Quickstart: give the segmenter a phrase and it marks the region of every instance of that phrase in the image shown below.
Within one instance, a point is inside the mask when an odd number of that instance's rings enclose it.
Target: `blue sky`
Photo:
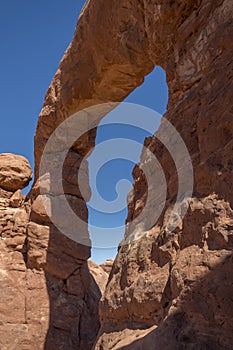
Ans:
[[[1,51],[0,78],[1,114],[0,145],[0,153],[9,152],[24,155],[30,162],[33,168],[33,138],[39,113],[43,103],[44,96],[55,73],[64,52],[72,39],[79,13],[85,1],[63,0],[41,0],[37,2],[26,0],[20,2],[16,0],[0,1],[0,29]],[[151,108],[162,114],[165,110],[167,101],[167,88],[165,80],[165,74],[158,66],[145,80],[144,84],[133,92],[125,101],[143,105]],[[116,184],[121,178],[132,182],[131,174],[134,164],[125,160],[117,159],[104,165],[100,170],[96,179],[98,191],[105,200],[110,201],[116,197]],[[146,135],[144,131],[130,127],[116,126],[100,126],[97,135],[97,144],[112,138],[124,138],[133,139],[142,143]],[[127,214],[126,208],[119,213],[105,216],[96,210],[90,209],[90,223],[99,227],[111,227],[123,225]],[[92,248],[92,260],[100,262],[108,258],[113,258],[116,253],[116,247],[102,249],[98,248]],[[91,162],[95,162],[94,153],[89,161],[91,168]],[[96,237],[97,233],[91,231],[91,235]],[[119,240],[123,233],[122,229],[119,233]]]

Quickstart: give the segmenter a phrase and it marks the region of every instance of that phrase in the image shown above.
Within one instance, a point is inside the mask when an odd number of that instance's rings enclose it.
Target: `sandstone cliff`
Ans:
[[[35,182],[26,202],[18,191],[27,184],[31,176],[25,161],[18,160],[24,176],[16,176],[8,161],[6,177],[4,161],[0,172],[1,222],[1,289],[5,291],[1,299],[0,345],[4,349],[91,349],[94,343],[94,349],[232,349],[232,244],[233,218],[232,163],[233,135],[232,112],[232,14],[233,5],[231,0],[159,1],[139,0],[88,0],[81,14],[72,42],[67,50],[46,95],[44,105],[39,118],[35,139]],[[166,206],[159,220],[141,240],[121,247],[110,274],[106,290],[102,284],[107,275],[102,269],[87,263],[91,248],[67,238],[53,225],[45,210],[39,187],[39,181],[46,196],[48,181],[43,182],[47,174],[40,171],[40,162],[44,148],[53,131],[65,120],[74,113],[99,103],[121,101],[142,82],[144,78],[158,64],[166,70],[169,92],[169,100],[166,117],[176,128],[186,144],[192,160],[195,178],[194,193],[187,215],[177,229],[169,234],[164,230],[177,193],[177,173],[170,155],[155,136],[145,141],[145,145],[155,153],[165,171],[168,187]],[[96,132],[94,128],[73,145],[65,160],[63,171],[63,186],[66,197],[75,213],[87,221],[87,208],[75,176],[86,153],[94,146]],[[129,206],[128,222],[133,219],[144,206],[148,194],[143,173],[136,168],[134,172],[135,183]],[[101,327],[99,332],[98,302],[101,296],[100,289],[105,290],[100,306]],[[88,236],[87,225],[76,228],[79,235]],[[86,117],[85,123],[90,126],[95,116],[90,113]],[[60,191],[53,187],[52,196],[61,196]],[[99,114],[97,121],[106,114],[106,110]],[[159,187],[155,187],[153,195],[159,194]],[[82,177],[87,178],[87,164]],[[60,158],[59,151],[51,162]],[[141,162],[146,162],[146,155],[142,155]],[[86,130],[86,126],[80,123],[80,129]],[[99,283],[98,276],[104,276]]]
[[[99,329],[98,304],[109,275],[99,266],[91,262],[87,264],[86,260],[64,257],[62,251],[55,250],[56,266],[49,255],[48,244],[50,234],[48,225],[40,226],[35,223],[29,222],[30,215],[32,215],[31,200],[22,195],[21,189],[27,185],[32,177],[32,172],[28,161],[23,157],[10,154],[0,154],[0,252],[1,256],[0,267],[0,346],[1,350],[16,349],[53,349],[58,348],[69,349],[73,348],[86,349],[91,348]],[[51,273],[45,272],[45,267],[48,263],[57,268]],[[61,237],[60,248],[64,249],[63,243]],[[82,257],[80,252],[74,252]],[[71,249],[75,249],[74,245]]]
[[[194,193],[188,212],[179,227],[171,233],[164,231],[177,194],[177,171],[167,150],[155,137],[146,140],[145,144],[156,156],[165,171],[168,187],[168,192],[166,208],[156,225],[141,239],[121,248],[115,261],[105,293],[100,305],[101,329],[95,349],[231,349],[233,342],[232,330],[233,310],[231,297],[233,275],[232,271],[233,225],[232,149],[233,135],[232,108],[232,60],[233,46],[229,39],[232,34],[232,15],[233,3],[229,1],[201,1],[187,5],[177,2],[160,5],[144,2],[147,10],[145,16],[150,23],[147,31],[152,51],[152,45],[158,45],[157,37],[167,44],[162,64],[166,71],[169,88],[169,103],[165,117],[176,127],[186,144],[190,153],[194,169]],[[129,205],[128,222],[134,219],[143,208],[147,197],[144,174],[135,168],[134,174],[135,182]],[[158,17],[163,20],[165,32],[152,25]],[[154,197],[159,195],[159,186],[154,186]],[[141,163],[146,162],[146,153],[141,158]],[[154,63],[160,63],[161,59],[154,57]]]

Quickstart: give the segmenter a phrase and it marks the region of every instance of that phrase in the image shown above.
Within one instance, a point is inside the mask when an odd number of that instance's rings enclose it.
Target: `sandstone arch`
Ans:
[[[195,198],[183,227],[172,240],[177,240],[181,251],[197,245],[201,251],[206,243],[211,250],[211,241],[216,241],[216,250],[231,249],[230,245],[217,237],[220,233],[208,233],[207,242],[201,233],[196,234],[190,226],[198,212],[197,205],[202,205],[206,214],[202,219],[197,219],[203,230],[210,224],[210,215],[206,211],[206,202],[212,207],[227,207],[227,202],[232,203],[232,196],[228,194],[232,179],[230,170],[227,166],[230,152],[232,133],[232,124],[226,111],[219,125],[219,115],[222,108],[219,102],[219,92],[223,98],[226,109],[230,112],[229,95],[231,80],[226,78],[230,69],[232,49],[229,41],[232,1],[197,1],[166,1],[162,3],[147,1],[88,1],[81,14],[73,40],[62,61],[45,98],[45,104],[40,115],[35,138],[35,168],[37,172],[41,151],[52,130],[65,118],[77,111],[98,103],[121,101],[137,86],[143,82],[144,76],[150,72],[156,64],[162,66],[166,71],[169,90],[169,99],[167,117],[177,128],[187,145],[192,157],[195,173]],[[166,238],[156,249],[155,236],[143,243],[152,249],[153,259],[144,259],[145,271],[149,271],[161,249],[170,257],[165,269],[156,264],[154,273],[164,277],[165,285],[161,284],[155,292],[161,296],[161,301],[157,301],[151,316],[146,315],[143,311],[147,312],[147,301],[143,301],[143,296],[138,296],[142,303],[142,307],[131,299],[126,307],[125,301],[117,306],[112,304],[114,299],[110,291],[113,286],[120,299],[123,293],[134,295],[140,276],[135,275],[135,285],[130,282],[132,272],[130,259],[142,248],[135,247],[125,256],[126,247],[119,253],[114,266],[111,278],[101,305],[102,332],[105,332],[106,323],[114,333],[115,321],[129,325],[132,322],[139,323],[139,328],[160,322],[169,310],[164,305],[170,305],[179,292],[174,292],[171,283],[172,275],[168,272],[172,267],[177,251],[167,247],[171,239]],[[176,180],[171,163],[165,151],[162,150],[161,163],[168,174],[170,198],[174,196],[173,184]],[[85,153],[94,143],[94,134],[88,136],[76,150],[80,154]],[[206,176],[209,170],[216,172],[220,158],[224,160],[225,172],[221,172],[221,176]],[[218,232],[223,224],[215,209],[211,221],[220,222]],[[122,273],[127,275],[123,277],[129,279],[122,291],[122,285],[118,282],[122,277]],[[53,274],[53,262],[49,262],[49,255],[47,255],[48,274]],[[156,150],[159,146],[152,138],[150,147]],[[106,336],[98,342],[104,345]],[[121,313],[125,306],[130,312]],[[84,261],[88,256],[89,252],[85,250]],[[149,305],[154,303],[153,298],[148,300]],[[214,191],[217,196],[208,198]],[[226,211],[231,217],[231,208]],[[214,79],[218,71],[218,80]],[[217,131],[219,137],[213,137]],[[224,199],[224,204],[217,199]],[[225,70],[220,69],[225,64]],[[144,317],[144,321],[139,320]]]
[[[36,335],[36,340],[27,339],[29,346],[43,348],[46,329],[41,322],[49,318],[48,298],[50,299],[50,325],[45,347],[50,350],[54,346],[64,349],[91,349],[99,327],[97,306],[100,293],[89,273],[86,262],[90,254],[89,248],[75,244],[64,237],[52,227],[41,205],[37,182],[42,151],[51,133],[62,121],[73,113],[86,107],[109,101],[121,101],[136,87],[143,82],[143,77],[158,64],[166,70],[169,89],[169,102],[166,117],[173,123],[184,139],[191,155],[195,172],[195,194],[190,210],[181,228],[171,237],[160,237],[161,221],[141,244],[128,251],[126,247],[119,251],[100,309],[102,327],[95,349],[117,349],[117,342],[122,349],[130,345],[121,343],[129,333],[134,341],[135,327],[141,334],[155,324],[161,326],[165,317],[175,310],[199,320],[199,327],[194,336],[186,330],[196,326],[192,319],[181,325],[178,335],[185,349],[210,345],[218,349],[230,349],[232,338],[229,319],[232,315],[224,315],[225,301],[230,289],[227,281],[224,289],[211,294],[221,310],[221,317],[214,319],[215,303],[210,304],[214,311],[211,315],[207,313],[203,319],[197,309],[193,314],[187,306],[182,308],[182,299],[197,281],[226,258],[227,264],[232,248],[232,136],[233,132],[231,95],[232,87],[232,0],[211,0],[179,1],[89,0],[86,4],[80,16],[74,37],[62,60],[45,98],[45,102],[39,118],[35,139],[35,181],[30,197],[32,208],[27,234],[27,287],[28,305],[34,309],[27,321],[29,334]],[[160,151],[159,158],[168,175],[170,197],[174,195],[173,183],[176,181],[170,158],[153,137],[149,143],[154,152]],[[81,157],[94,144],[95,132],[85,136],[71,152],[66,167],[71,168],[70,163],[78,165]],[[66,178],[66,189],[79,211],[85,212],[86,207],[76,187],[69,180],[72,175],[72,168]],[[161,282],[152,288],[146,281],[146,275],[152,281],[156,273]],[[48,296],[45,287],[30,289],[31,284],[43,284],[46,278]],[[46,303],[39,305],[32,302],[42,295]],[[164,344],[164,332],[156,344]],[[134,215],[134,207],[130,206],[128,215]],[[198,291],[193,292],[199,306]],[[144,293],[140,292],[139,283],[144,285]],[[140,185],[140,174],[134,173],[138,180]],[[177,327],[176,320],[171,325]],[[167,350],[172,347],[167,342]],[[142,264],[143,272],[138,271]],[[116,298],[123,301],[115,303]],[[26,342],[24,337],[21,346]]]

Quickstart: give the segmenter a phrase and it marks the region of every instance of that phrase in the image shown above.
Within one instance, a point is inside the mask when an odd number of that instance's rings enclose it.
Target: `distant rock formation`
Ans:
[[[107,259],[107,260],[100,264],[100,266],[107,274],[111,274],[109,273],[111,272],[114,261],[113,259]]]

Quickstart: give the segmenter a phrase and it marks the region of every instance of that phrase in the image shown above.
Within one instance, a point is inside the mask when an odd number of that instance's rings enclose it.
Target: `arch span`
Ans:
[[[120,249],[111,274],[105,294],[100,307],[101,331],[96,349],[114,349],[114,345],[122,336],[124,328],[148,328],[155,323],[159,325],[176,304],[185,314],[189,311],[179,306],[179,296],[188,288],[192,288],[192,279],[198,278],[207,271],[213,261],[217,263],[230,249],[230,231],[225,229],[220,214],[223,210],[227,217],[231,218],[232,192],[231,150],[232,145],[231,100],[232,82],[231,75],[232,51],[232,1],[187,0],[163,1],[89,0],[81,13],[73,40],[65,54],[45,98],[45,102],[39,118],[35,139],[35,181],[31,194],[32,205],[31,220],[28,226],[28,246],[27,263],[29,268],[38,272],[41,277],[45,274],[50,302],[50,325],[46,341],[46,348],[59,347],[66,349],[90,349],[94,341],[99,328],[98,306],[100,292],[89,273],[87,263],[91,249],[71,241],[54,228],[44,212],[38,186],[40,160],[47,141],[56,128],[69,116],[88,107],[107,102],[122,102],[158,64],[166,71],[169,90],[169,102],[165,118],[174,125],[188,147],[193,163],[195,175],[194,191],[195,197],[187,219],[173,235],[169,235],[162,229],[175,196],[177,178],[172,160],[154,137],[148,140],[151,150],[157,154],[167,176],[169,198],[161,222],[151,230],[142,245]],[[65,162],[63,183],[65,192],[77,213],[87,219],[87,208],[74,177],[83,157],[94,145],[96,130],[92,130],[74,144]],[[225,348],[233,342],[227,319],[222,334],[217,336],[218,343]],[[211,321],[209,330],[210,338],[219,333],[219,319],[214,321],[207,312],[207,322]],[[135,171],[135,190],[139,191],[143,203],[143,180],[140,173]],[[192,348],[194,340],[184,333],[182,338],[186,343],[185,348]],[[200,323],[196,333],[197,340],[199,332],[207,335],[205,323]],[[192,321],[181,325],[180,332],[192,329]],[[129,210],[129,215],[135,215],[137,196]],[[182,264],[187,260],[192,272],[191,276]],[[224,311],[225,303],[215,301]],[[219,229],[209,229],[213,221]],[[154,275],[159,276],[159,280],[153,280]],[[44,311],[42,306],[39,312],[43,315]],[[194,317],[201,319],[198,313]],[[118,329],[114,328],[117,321]]]

